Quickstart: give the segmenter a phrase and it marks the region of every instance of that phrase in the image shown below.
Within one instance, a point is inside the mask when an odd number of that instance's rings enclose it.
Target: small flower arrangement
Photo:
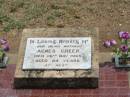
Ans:
[[[110,47],[114,48],[114,52],[115,56],[120,57],[118,58],[128,59],[129,56],[130,58],[130,48],[128,42],[128,41],[130,38],[130,33],[128,32],[121,32],[123,31],[119,32],[118,33],[121,43],[120,47],[116,48],[115,49],[115,45],[117,45],[116,39],[115,41],[114,39],[104,41],[103,45],[108,48],[112,48]]]
[[[2,40],[0,37],[0,62],[1,64],[3,60],[5,55],[5,52],[9,51],[10,47],[9,46],[9,42],[8,44],[7,40],[2,38]]]
[[[129,56],[130,49],[128,45],[128,39],[130,39],[130,33],[128,32],[124,32],[120,31],[122,32],[118,32],[119,37],[121,41],[121,44],[119,48],[114,48],[114,50],[115,54],[121,57],[125,57],[124,58]],[[106,47],[113,47],[117,44],[116,40],[112,39],[111,40],[107,40],[102,44]]]
[[[8,41],[6,39],[0,38],[0,68],[6,67],[6,65],[8,58],[6,56],[5,52],[9,51],[10,48],[9,45]]]
[[[2,50],[7,52],[7,50],[8,52],[10,48],[9,44],[6,39],[0,38],[0,46],[1,52]]]

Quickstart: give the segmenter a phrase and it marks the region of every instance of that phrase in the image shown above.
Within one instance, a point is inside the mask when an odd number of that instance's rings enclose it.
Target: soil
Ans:
[[[109,48],[106,48],[102,46],[103,41],[109,39],[115,39],[118,41],[119,41],[118,36],[118,32],[121,31],[126,31],[130,32],[130,0],[71,0],[47,0],[35,0],[35,2],[46,3],[46,6],[48,6],[48,11],[41,17],[34,18],[28,21],[24,28],[33,28],[52,27],[80,27],[89,27],[94,28],[92,27],[97,27],[99,28],[100,36],[99,42],[100,44],[100,51],[103,52],[108,52],[113,51]],[[11,53],[16,53],[18,52],[19,42],[21,38],[21,33],[23,29],[20,30],[14,29],[7,33],[1,33],[0,37],[7,37],[8,40],[11,46],[10,54]],[[23,12],[22,10],[24,10],[24,6],[23,8],[18,9],[14,14],[20,17]],[[52,21],[46,19],[51,15],[54,16],[54,14],[56,18]],[[57,11],[56,7],[58,8],[58,12],[59,10],[62,14],[58,15],[60,14],[57,15],[55,11],[53,14],[54,9],[55,10]],[[64,2],[67,1],[67,3]]]

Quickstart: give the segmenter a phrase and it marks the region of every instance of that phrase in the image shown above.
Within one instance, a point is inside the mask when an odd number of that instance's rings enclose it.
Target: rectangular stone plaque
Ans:
[[[91,67],[91,37],[66,37],[68,38],[62,37],[58,38],[28,38],[27,41],[25,53],[23,64],[23,68],[24,70],[37,69],[35,70],[44,69],[90,69]]]

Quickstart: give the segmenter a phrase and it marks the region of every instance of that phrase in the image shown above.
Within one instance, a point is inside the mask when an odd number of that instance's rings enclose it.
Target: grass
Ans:
[[[50,14],[47,18],[47,25],[49,26],[53,26],[55,21],[55,17],[51,15]]]
[[[22,29],[26,27],[39,27],[40,24],[40,27],[51,26],[55,26],[58,20],[66,24],[64,25],[73,26],[77,26],[81,25],[79,23],[83,24],[80,26],[87,26],[85,25],[95,26],[99,26],[98,22],[96,22],[100,19],[101,20],[105,20],[102,22],[104,22],[103,26],[108,24],[105,22],[109,22],[108,19],[108,18],[113,21],[117,22],[120,21],[124,21],[129,18],[125,18],[123,15],[124,15],[127,17],[129,16],[129,7],[130,1],[128,0],[108,0],[110,1],[104,0],[58,0],[0,0],[0,31],[7,32],[11,32],[12,29],[16,29],[18,30]],[[114,17],[118,16],[117,17],[117,18]]]
[[[1,14],[3,13],[1,11],[0,18],[0,22],[3,27],[2,31],[7,32],[8,32],[12,29],[22,29],[25,25],[23,24],[25,23],[20,20],[14,18],[16,17],[12,17],[5,14]]]
[[[65,0],[61,3],[62,2],[58,2],[58,0],[54,0],[50,1],[49,0],[45,1],[37,0],[0,0],[0,27],[1,25],[0,31],[7,32],[11,32],[11,30],[15,29],[19,30],[24,28],[32,21],[36,22],[35,21],[38,19],[40,19],[42,22],[42,19],[45,19],[47,27],[48,26],[53,26],[55,25],[55,21],[59,19],[59,18],[62,19],[67,17],[68,18],[79,18],[79,16],[73,15],[72,16],[73,12],[75,15],[75,9],[73,9],[73,6],[79,6],[80,4],[78,0]],[[36,25],[34,23],[32,24]],[[70,12],[69,10],[70,7]]]
[[[130,0],[0,0],[0,32],[12,32],[13,33],[9,33],[6,35],[17,35],[16,32],[20,32],[25,28],[29,28],[50,27],[75,27],[73,28],[82,27],[89,28],[98,27],[100,32],[100,45],[102,45],[102,41],[106,40],[107,39],[115,38],[116,34],[115,32],[122,31],[126,31],[130,32],[130,26],[129,28],[130,22],[130,18],[129,20],[130,14]],[[100,50],[104,51],[108,51],[107,50],[101,47]],[[111,35],[106,33],[111,32]],[[2,34],[0,33],[0,37]]]
[[[62,19],[68,21],[70,17],[70,21],[72,19],[80,19],[80,15],[76,13],[78,12],[77,8],[81,5],[80,1],[76,0],[65,0],[61,2],[57,1],[59,0],[55,0],[49,1],[50,0],[45,1],[37,0],[0,0],[0,24],[1,26],[0,31],[6,32],[10,32],[12,29],[16,29],[19,30],[24,28],[28,25],[31,24],[30,22],[32,21],[36,22],[38,18],[39,19],[41,20],[40,22],[44,19],[46,23],[45,24],[45,25],[49,26],[53,26],[57,25],[55,24],[58,19]],[[34,26],[35,24],[36,23],[32,23]],[[92,9],[88,9],[86,10],[90,10]]]
[[[9,0],[11,2],[8,2],[8,0],[4,0],[0,0],[0,23],[2,27],[1,27],[0,31],[7,32],[11,31],[13,29],[18,29],[16,30],[23,29],[28,23],[28,22],[32,20],[32,19],[36,19],[43,16],[47,11],[48,10],[44,3],[39,3],[33,0],[27,0],[29,1],[23,0]],[[20,17],[22,16],[17,17],[17,14],[21,14],[24,16]],[[22,13],[18,12],[21,10],[24,12]],[[8,4],[8,8],[7,6]]]
[[[1,0],[0,3],[0,14],[1,12],[0,17],[0,22],[2,26],[2,30],[1,28],[0,30],[4,32],[8,32],[12,29],[21,29],[25,26],[23,21],[19,19],[16,18],[16,17],[12,15],[10,15],[18,9],[18,8],[22,7],[23,3],[23,0],[12,0],[12,2],[10,2],[10,4],[7,8],[8,3],[9,4],[6,0]]]

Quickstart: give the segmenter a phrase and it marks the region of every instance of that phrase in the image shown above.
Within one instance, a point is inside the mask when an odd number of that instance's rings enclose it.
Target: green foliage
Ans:
[[[25,16],[27,17],[24,17],[28,20],[29,20],[41,17],[45,14],[43,13],[46,13],[48,9],[44,4],[31,3],[26,9],[25,12]]]
[[[6,23],[4,26],[4,27],[3,31],[8,32],[12,29],[20,29],[24,28],[25,24],[21,21],[15,20],[10,20],[7,22]]]
[[[55,21],[55,17],[53,15],[49,15],[47,18],[47,25],[49,26],[53,26]]]
[[[2,60],[4,55],[4,51],[2,50],[0,50],[0,63]]]
[[[13,0],[10,2],[8,2],[4,0],[0,0],[0,23],[2,26],[1,30],[5,31],[3,32],[8,32],[12,29],[21,29],[25,26],[23,21],[15,17],[12,13],[13,12],[14,12],[19,8],[23,6],[24,2],[24,0]]]
[[[12,0],[10,7],[10,12],[16,12],[18,8],[22,8],[24,5],[25,0]]]
[[[52,10],[52,11],[47,17],[47,25],[49,26],[53,26],[56,20],[57,19],[58,19],[64,15],[64,14],[63,10]]]
[[[7,22],[11,19],[6,15],[0,14],[0,21],[1,23],[6,22]]]
[[[25,26],[23,22],[19,20],[12,18],[6,15],[0,14],[0,23],[3,24],[3,31],[8,32],[12,29],[21,29]]]
[[[61,10],[54,10],[52,14],[50,15],[53,15],[55,17],[60,17],[64,15],[63,11]]]
[[[113,52],[117,55],[120,56],[120,49],[118,48],[114,48]]]
[[[25,26],[25,22],[26,24],[27,25],[30,20],[36,19],[42,17],[44,14],[45,13],[48,11],[48,7],[46,7],[46,5],[44,3],[38,2],[34,0],[8,0],[10,1],[6,0],[0,0],[0,23],[2,26],[2,28],[0,30],[3,30],[4,32],[8,32],[12,29],[23,29]],[[19,14],[19,13],[23,16],[17,17],[17,14]],[[22,9],[22,14],[18,11],[21,11]]]

